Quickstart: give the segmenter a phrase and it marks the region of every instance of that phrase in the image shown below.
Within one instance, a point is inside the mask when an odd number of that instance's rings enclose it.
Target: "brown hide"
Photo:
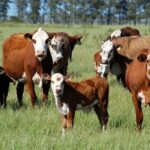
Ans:
[[[140,36],[140,32],[136,29],[129,27],[125,27],[121,29],[121,37],[125,37],[134,36]]]
[[[107,123],[108,119],[108,114],[107,110],[108,102],[109,86],[107,80],[102,78],[98,76],[89,79],[84,81],[78,82],[65,81],[64,92],[61,100],[67,104],[68,104],[69,110],[70,110],[68,114],[63,116],[62,117],[62,124],[64,128],[69,128],[73,126],[74,119],[75,113],[76,108],[77,110],[77,105],[79,104],[83,107],[85,107],[91,104],[96,100],[98,100],[98,104],[96,104],[93,106],[90,107],[94,107],[95,113],[96,113],[99,120],[99,121],[104,128],[106,128]],[[83,109],[84,111],[84,108]]]
[[[34,105],[36,100],[36,96],[35,93],[32,78],[36,71],[37,72],[40,74],[42,73],[40,62],[35,58],[35,55],[33,46],[32,41],[28,40],[25,38],[24,38],[23,34],[14,34],[4,41],[3,46],[3,65],[7,74],[17,80],[17,79],[21,78],[24,72],[26,73],[28,89],[31,97],[32,105]]]
[[[147,63],[146,59],[142,60],[144,58],[140,57],[144,54],[144,56],[148,56],[146,55],[150,54],[150,50],[146,49],[139,51],[136,56],[132,63],[128,66],[126,73],[126,84],[132,95],[132,100],[135,108],[136,118],[136,123],[139,130],[141,130],[141,128],[143,120],[143,114],[141,105],[141,101],[138,99],[138,95],[137,94],[142,90],[144,90],[146,92],[144,93],[146,97],[149,96],[148,91],[150,91],[149,82],[146,75],[146,63]]]
[[[134,59],[136,55],[137,52],[142,49],[148,49],[150,46],[150,36],[135,36],[131,37],[126,37],[116,38],[111,41],[113,42],[115,46],[119,46],[118,45],[120,46],[118,50],[118,53],[131,59]]]

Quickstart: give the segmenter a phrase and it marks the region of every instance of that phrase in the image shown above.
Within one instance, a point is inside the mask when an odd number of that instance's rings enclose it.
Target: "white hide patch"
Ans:
[[[49,48],[51,54],[53,63],[55,63],[59,61],[59,60],[63,58],[62,53],[62,49],[61,51],[62,44],[65,44],[63,43],[62,43],[61,39],[58,35],[58,37],[53,37],[51,41],[51,45],[50,43]]]
[[[115,37],[116,37],[116,38],[121,36],[121,31],[122,30],[119,29],[115,30],[115,31],[111,33],[111,39]]]
[[[32,78],[32,80],[34,83],[35,84],[39,86],[41,89],[42,87],[42,77],[36,72]],[[18,81],[24,83],[25,83],[27,79],[26,80],[26,76],[25,71],[22,76],[23,77],[18,80]]]
[[[101,47],[102,48],[102,52],[101,50],[100,54],[102,58],[102,63],[106,63],[107,60],[108,62],[112,59],[114,54],[113,51],[113,45],[112,41],[108,40],[104,42]]]
[[[140,100],[144,105],[146,101],[145,102],[145,97],[142,91],[138,93],[137,96],[139,100],[140,98]]]
[[[99,64],[101,65],[97,66],[97,68],[96,68],[98,73],[100,74],[103,79],[104,75],[109,73],[110,69],[108,64]]]
[[[42,87],[42,77],[36,72],[33,77],[32,80],[35,84],[37,84],[41,89]]]
[[[32,40],[36,41],[34,42],[33,43],[33,44],[35,52],[35,57],[36,55],[38,59],[39,58],[40,61],[42,58],[41,56],[43,56],[44,59],[44,57],[47,53],[47,46],[46,41],[49,37],[47,33],[41,28],[39,28],[37,32],[36,31],[32,37]],[[38,57],[39,56],[41,57]]]

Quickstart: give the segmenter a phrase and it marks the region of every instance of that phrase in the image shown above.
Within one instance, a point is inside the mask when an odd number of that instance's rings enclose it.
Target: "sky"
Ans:
[[[9,16],[15,16],[17,13],[16,7],[14,3],[10,3],[12,4],[9,4],[8,15]],[[14,2],[14,0],[11,1]]]

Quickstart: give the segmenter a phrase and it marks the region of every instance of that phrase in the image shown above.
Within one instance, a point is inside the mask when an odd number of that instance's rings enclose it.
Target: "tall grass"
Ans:
[[[83,149],[89,150],[93,149],[112,150],[136,150],[143,149],[147,150],[150,149],[150,137],[149,139],[150,129],[149,108],[143,108],[144,116],[143,129],[141,133],[136,132],[134,108],[132,102],[129,92],[116,82],[115,77],[111,75],[108,79],[110,85],[109,102],[108,113],[109,111],[109,120],[107,130],[102,132],[97,118],[93,111],[90,113],[86,114],[82,112],[76,112],[75,123],[74,128],[68,132],[64,138],[61,137],[61,130],[60,117],[55,107],[52,92],[49,93],[49,102],[47,106],[37,106],[33,109],[32,109],[29,96],[25,89],[24,98],[24,104],[21,109],[17,109],[16,104],[17,100],[15,86],[11,84],[7,101],[7,109],[0,108],[0,149],[3,150],[34,150],[63,149]],[[68,72],[73,75],[75,81],[83,80],[95,75],[94,69],[93,58],[94,53],[100,49],[101,42],[107,37],[109,33],[121,26],[71,26],[71,27],[60,25],[43,25],[13,24],[0,24],[0,47],[2,46],[2,42],[13,33],[20,32],[34,32],[38,27],[43,26],[44,29],[49,32],[62,31],[66,32],[72,35],[79,34],[83,34],[82,45],[76,46],[73,52],[73,59],[70,63]],[[149,35],[150,33],[149,27],[143,26],[136,26],[142,34]],[[40,89],[36,88],[37,95],[40,101],[41,94]],[[1,65],[2,63],[2,57],[0,58]],[[2,56],[2,52],[0,50],[0,55]]]

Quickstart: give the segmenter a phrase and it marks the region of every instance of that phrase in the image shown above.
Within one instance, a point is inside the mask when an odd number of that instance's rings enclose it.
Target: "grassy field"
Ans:
[[[24,106],[18,110],[16,106],[17,100],[15,86],[11,84],[7,101],[8,106],[7,109],[1,108],[0,111],[0,150],[47,150],[51,149],[58,150],[124,150],[146,150],[150,149],[150,128],[149,107],[143,108],[144,116],[143,129],[141,133],[136,132],[135,123],[135,116],[133,104],[129,92],[116,82],[115,76],[109,76],[110,91],[109,98],[109,105],[108,109],[109,115],[109,120],[107,129],[104,133],[100,130],[100,126],[97,118],[93,111],[87,114],[82,112],[76,112],[75,123],[74,128],[68,132],[64,138],[61,138],[61,127],[59,114],[55,108],[53,95],[50,91],[49,96],[49,102],[47,106],[36,106],[35,109],[32,109],[28,93],[25,90],[24,97]],[[69,66],[68,72],[74,75],[74,80],[79,81],[95,75],[93,60],[93,56],[96,51],[100,49],[100,45],[103,39],[105,39],[109,33],[121,26],[95,26],[91,27],[87,26],[81,26],[35,25],[17,24],[10,23],[8,24],[0,24],[0,49],[4,40],[7,37],[13,33],[22,32],[30,32],[34,31],[41,26],[48,32],[63,31],[72,35],[79,34],[83,35],[82,45],[76,46],[73,52],[73,59]],[[135,26],[144,35],[150,35],[150,26]],[[37,86],[37,94],[40,102],[40,90]],[[0,57],[0,66],[2,64],[2,57]],[[2,56],[1,49],[0,51],[0,56]]]

